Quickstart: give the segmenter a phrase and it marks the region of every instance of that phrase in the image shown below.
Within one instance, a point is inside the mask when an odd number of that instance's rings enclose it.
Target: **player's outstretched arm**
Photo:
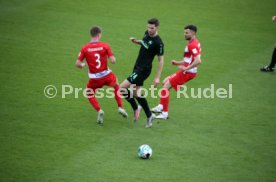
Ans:
[[[75,66],[81,69],[84,67],[85,67],[85,63],[84,63],[79,60],[78,60],[75,62]]]
[[[139,40],[133,37],[131,37],[130,40],[134,43],[140,45],[141,44],[141,40]]]
[[[183,65],[184,64],[184,60],[180,61],[172,60],[171,63],[173,65]]]
[[[199,55],[195,57],[193,62],[188,66],[186,67],[183,65],[178,66],[178,68],[184,70],[185,71],[190,69],[193,68],[201,63],[200,55]]]

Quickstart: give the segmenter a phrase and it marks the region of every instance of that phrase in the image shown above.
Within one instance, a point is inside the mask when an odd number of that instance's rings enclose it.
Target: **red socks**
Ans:
[[[114,92],[115,98],[118,105],[118,107],[122,107],[122,99],[121,94],[119,90],[119,85],[118,85],[113,88],[115,89]]]
[[[87,94],[87,97],[90,103],[97,112],[101,111],[100,110],[100,107],[97,99],[94,94],[95,92],[94,88],[93,90],[93,94],[91,93]]]
[[[95,90],[93,88],[93,94],[91,93],[87,94],[88,99],[93,108],[98,112],[100,111],[100,106],[98,101],[97,98],[96,99],[94,92],[95,94]],[[119,86],[118,85],[114,87],[114,93],[116,101],[118,105],[118,107],[122,107],[122,98],[119,90]]]
[[[169,90],[166,88],[162,88],[160,102],[161,105],[163,105],[163,110],[164,112],[168,112],[169,98],[170,100],[169,95],[170,97],[169,93]]]

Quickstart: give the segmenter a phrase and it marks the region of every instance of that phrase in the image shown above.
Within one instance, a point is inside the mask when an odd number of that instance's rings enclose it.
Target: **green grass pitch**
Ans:
[[[1,77],[0,98],[0,181],[134,181],[177,181],[276,181],[276,73],[260,73],[259,68],[269,63],[272,55],[273,45],[276,41],[276,23],[272,23],[271,18],[275,14],[276,0],[198,0],[194,1],[174,0],[156,0],[152,1],[142,0],[99,1],[35,0],[22,1],[16,0],[0,0],[0,43],[1,60],[0,73]],[[102,41],[109,43],[117,59],[117,64],[109,66],[122,82],[131,72],[140,47],[129,42],[129,37],[141,38],[146,28],[146,20],[152,17],[158,17],[161,23],[159,33],[165,44],[165,64],[161,79],[177,70],[169,64],[171,59],[181,59],[186,42],[183,37],[183,26],[192,23],[198,26],[198,38],[201,42],[203,52],[198,77],[186,85],[190,88],[206,88],[213,84],[217,87],[227,88],[229,84],[233,84],[233,99],[184,99],[176,99],[176,93],[172,91],[170,106],[170,119],[155,125],[150,129],[145,129],[146,118],[143,112],[138,123],[134,124],[131,117],[124,119],[118,115],[115,99],[98,99],[106,114],[103,127],[98,126],[95,122],[97,115],[87,100],[80,95],[78,99],[71,95],[61,99],[61,85],[71,85],[77,88],[85,88],[88,79],[86,70],[79,70],[73,66],[81,47],[90,40],[89,31],[92,25],[100,25],[104,29]],[[153,148],[153,157],[148,160],[139,159],[137,155],[138,146],[147,143]],[[43,91],[46,85],[55,85],[59,91],[56,98],[50,99],[45,97]],[[157,59],[155,59],[152,74],[145,83],[145,87],[149,87],[156,71]],[[158,99],[148,98],[150,108],[158,104]],[[129,105],[124,99],[123,103],[130,116],[133,116]]]

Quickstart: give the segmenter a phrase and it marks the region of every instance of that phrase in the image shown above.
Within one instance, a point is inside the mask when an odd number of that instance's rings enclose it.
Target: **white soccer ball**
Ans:
[[[141,158],[145,159],[149,159],[152,155],[152,149],[149,145],[145,144],[144,144],[140,146],[138,150],[138,156]]]

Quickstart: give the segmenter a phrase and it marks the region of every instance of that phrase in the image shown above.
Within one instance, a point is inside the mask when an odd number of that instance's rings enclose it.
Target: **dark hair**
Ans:
[[[152,18],[148,20],[148,24],[154,24],[156,27],[159,26],[159,20],[156,18]]]
[[[183,28],[186,29],[184,30],[189,29],[196,33],[197,31],[197,27],[194,25],[188,25]]]
[[[101,33],[102,31],[100,27],[99,26],[95,26],[91,28],[90,33],[92,37],[94,37]]]

